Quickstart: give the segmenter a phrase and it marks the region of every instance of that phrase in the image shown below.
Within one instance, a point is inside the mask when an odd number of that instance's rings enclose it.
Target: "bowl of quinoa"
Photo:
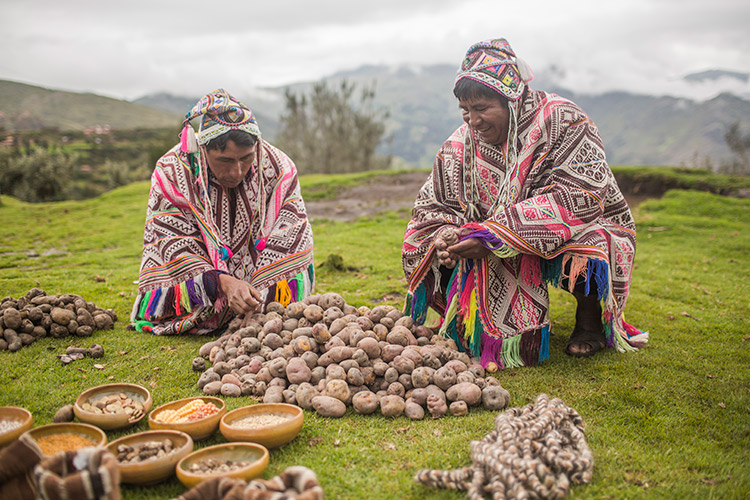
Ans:
[[[229,441],[238,441],[258,443],[270,449],[277,448],[286,444],[294,439],[300,431],[304,422],[304,414],[301,408],[295,405],[283,403],[263,403],[246,406],[229,412],[220,420],[220,433]]]
[[[53,456],[60,452],[75,451],[83,448],[92,447],[103,447],[107,441],[107,436],[101,429],[93,425],[78,423],[58,423],[56,424],[50,424],[28,430],[26,434],[35,441],[45,456]]]

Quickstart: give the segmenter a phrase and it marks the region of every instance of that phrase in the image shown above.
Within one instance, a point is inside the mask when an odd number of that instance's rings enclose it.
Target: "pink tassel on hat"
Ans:
[[[181,151],[188,153],[196,153],[198,150],[197,140],[194,129],[190,125],[186,120],[185,125],[180,135],[181,141]]]

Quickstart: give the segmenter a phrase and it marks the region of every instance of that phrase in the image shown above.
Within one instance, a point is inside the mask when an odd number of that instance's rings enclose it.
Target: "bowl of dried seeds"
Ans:
[[[103,430],[96,426],[79,423],[57,423],[29,429],[25,434],[32,438],[37,444],[45,456],[52,456],[62,451],[75,451],[79,449],[90,447],[101,447],[105,445],[107,441],[107,437]]]
[[[205,439],[212,435],[218,427],[220,420],[227,410],[223,400],[216,397],[203,396],[181,399],[164,404],[155,409],[149,414],[148,421],[150,429],[168,429],[177,430],[187,433],[196,441]]]
[[[268,465],[269,453],[265,447],[256,443],[225,443],[208,447],[195,451],[184,458],[177,464],[176,471],[177,477],[187,488],[191,488],[203,481],[217,477],[229,477],[248,481],[262,475]]]
[[[157,430],[137,433],[122,437],[108,444],[107,448],[117,459],[122,482],[141,485],[155,484],[169,478],[174,474],[177,463],[193,451],[193,439],[187,434],[179,431],[169,430]]]
[[[0,407],[0,449],[14,441],[25,432],[32,427],[33,421],[32,414],[27,410],[23,408],[10,406]]]
[[[153,401],[148,390],[140,385],[123,383],[115,383],[90,388],[79,395],[74,404],[74,414],[80,421],[91,424],[106,430],[119,429],[133,425],[140,421],[148,412],[151,408]]]
[[[301,430],[304,422],[304,413],[300,407],[284,403],[262,403],[239,408],[228,413],[221,419],[220,432],[228,441],[241,441],[258,443],[270,449],[277,448],[293,440]]]

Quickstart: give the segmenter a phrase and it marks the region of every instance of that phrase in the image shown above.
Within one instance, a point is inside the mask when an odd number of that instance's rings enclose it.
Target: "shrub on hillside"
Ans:
[[[35,147],[19,155],[5,155],[0,170],[0,193],[9,195],[30,202],[60,201],[69,197],[70,177],[77,160],[77,156],[49,150],[39,147]]]

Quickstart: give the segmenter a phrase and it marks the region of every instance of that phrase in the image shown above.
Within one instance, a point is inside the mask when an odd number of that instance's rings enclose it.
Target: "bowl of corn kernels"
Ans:
[[[227,410],[224,401],[220,398],[204,396],[181,399],[164,404],[151,411],[148,417],[148,423],[150,428],[155,430],[168,429],[181,431],[191,436],[194,441],[198,441],[208,438],[218,429],[220,420]]]

